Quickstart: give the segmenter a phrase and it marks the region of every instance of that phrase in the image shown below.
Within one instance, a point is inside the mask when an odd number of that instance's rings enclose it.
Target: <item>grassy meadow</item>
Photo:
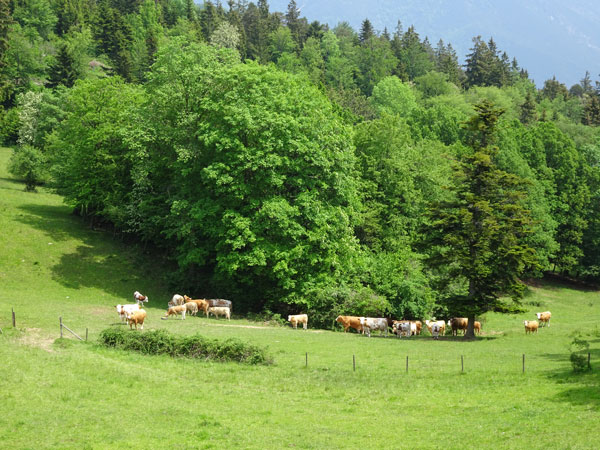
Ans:
[[[144,448],[408,448],[597,448],[597,434],[600,427],[600,292],[544,282],[532,287],[525,301],[528,312],[520,315],[487,314],[483,319],[483,336],[472,343],[447,337],[437,342],[427,336],[405,339],[360,336],[356,334],[265,325],[236,317],[230,321],[190,317],[185,320],[159,320],[172,294],[162,281],[162,264],[139,248],[126,245],[108,233],[92,230],[71,214],[59,197],[43,189],[31,194],[5,171],[10,150],[0,149],[0,418],[0,448]],[[104,348],[97,343],[98,334],[107,327],[122,327],[113,305],[131,302],[135,289],[149,296],[145,329],[165,328],[180,334],[200,333],[211,338],[233,337],[267,348],[276,363],[271,366],[252,366],[150,356]],[[569,358],[569,344],[578,329],[590,341],[593,371],[580,375],[573,374]],[[552,310],[551,326],[534,335],[525,335],[522,320],[535,318],[534,311]],[[59,315],[72,330],[83,336],[89,329],[89,342],[80,342],[68,334],[59,340]],[[11,307],[16,311],[17,328],[11,326]],[[526,354],[526,371],[522,373],[522,354]],[[464,374],[461,370],[461,354],[464,358]]]

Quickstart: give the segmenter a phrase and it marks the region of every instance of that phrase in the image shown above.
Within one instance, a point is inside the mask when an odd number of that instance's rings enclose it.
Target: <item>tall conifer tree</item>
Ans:
[[[522,206],[526,193],[525,180],[499,169],[496,163],[498,149],[495,145],[495,129],[502,111],[495,108],[491,101],[485,100],[475,106],[477,113],[467,122],[471,151],[460,158],[455,167],[455,183],[450,189],[451,199],[433,205],[430,211],[431,224],[428,230],[429,263],[434,267],[444,267],[446,277],[454,282],[464,282],[464,294],[454,296],[446,302],[452,312],[468,317],[468,327],[465,338],[473,338],[475,317],[490,310],[503,311],[509,309],[500,297],[510,296],[517,301],[523,292],[524,285],[519,278],[525,269],[536,264],[534,250],[526,246],[526,237],[532,233],[531,213]]]

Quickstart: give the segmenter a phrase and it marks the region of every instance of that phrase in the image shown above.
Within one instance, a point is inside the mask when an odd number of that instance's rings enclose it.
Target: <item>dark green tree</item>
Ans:
[[[504,311],[509,309],[502,297],[510,297],[517,302],[526,287],[519,278],[526,268],[536,264],[535,253],[525,242],[531,232],[532,224],[529,211],[522,206],[526,191],[525,180],[499,169],[496,162],[498,148],[495,144],[495,129],[502,111],[495,108],[491,101],[485,100],[475,106],[476,114],[466,124],[469,135],[470,150],[461,156],[455,166],[454,182],[449,189],[450,199],[434,203],[429,212],[430,224],[427,228],[426,241],[431,249],[428,258],[429,264],[435,268],[444,267],[444,278],[463,284],[464,290],[446,300],[449,311],[467,316],[469,321],[465,338],[473,338],[475,317],[488,311]]]
[[[547,98],[553,100],[559,96],[562,96],[565,100],[569,98],[569,93],[567,88],[562,82],[561,84],[554,75],[553,78],[545,81],[543,89],[541,90],[541,94],[543,98]]]
[[[369,19],[365,19],[362,23],[359,35],[359,39],[361,43],[365,43],[366,42],[370,39],[375,36],[375,33],[372,25]]]
[[[6,53],[9,46],[9,34],[10,26],[13,22],[10,7],[10,0],[0,0],[0,105],[4,105],[10,97],[11,84],[5,71],[6,63]]]
[[[52,88],[62,85],[66,87],[72,87],[73,85],[80,75],[79,72],[77,62],[70,52],[67,45],[64,43],[59,47],[55,62],[49,67],[49,75],[47,85]]]
[[[125,79],[130,81],[132,68],[131,55],[129,50],[132,40],[132,34],[130,26],[125,22],[119,11],[109,6],[108,1],[103,1],[99,6],[98,13],[94,28],[94,34],[96,38],[96,44],[100,53],[103,53],[110,57],[115,67],[115,71]]]
[[[595,126],[600,125],[600,101],[597,95],[592,95],[588,97],[585,103],[584,109],[584,113],[582,119],[582,123],[586,125]]]
[[[534,98],[531,92],[527,92],[526,97],[524,102],[521,106],[520,121],[525,125],[531,124],[537,120],[537,114],[536,103]]]

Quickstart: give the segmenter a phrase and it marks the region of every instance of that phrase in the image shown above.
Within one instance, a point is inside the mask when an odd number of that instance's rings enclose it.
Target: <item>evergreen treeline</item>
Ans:
[[[232,298],[238,311],[310,312],[311,322],[327,325],[340,313],[421,317],[431,314],[479,314],[488,310],[510,310],[522,291],[521,280],[551,272],[594,282],[600,277],[600,146],[597,126],[600,122],[599,89],[588,73],[570,89],[553,77],[538,90],[525,71],[490,39],[475,37],[464,68],[452,46],[440,40],[435,46],[411,27],[377,31],[366,18],[359,31],[342,22],[333,28],[301,17],[293,0],[284,13],[270,11],[267,1],[194,4],[192,0],[0,0],[0,138],[14,149],[10,170],[24,179],[31,190],[43,182],[55,188],[78,213],[90,221],[161,248],[178,269],[167,275],[174,286],[191,294]]]

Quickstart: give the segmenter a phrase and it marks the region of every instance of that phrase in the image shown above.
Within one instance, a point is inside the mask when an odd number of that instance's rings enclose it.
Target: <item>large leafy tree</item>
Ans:
[[[455,169],[455,181],[450,189],[452,199],[433,204],[430,212],[431,224],[428,231],[428,242],[431,246],[429,261],[433,267],[445,267],[445,274],[449,280],[463,282],[464,291],[448,299],[449,310],[468,316],[469,320],[466,338],[473,338],[475,316],[491,310],[504,310],[506,306],[502,298],[508,296],[515,300],[523,293],[524,286],[519,277],[527,267],[536,263],[534,250],[527,246],[526,241],[532,226],[529,211],[522,206],[526,190],[524,180],[499,169],[495,161],[498,151],[495,141],[495,128],[502,111],[495,108],[491,102],[485,100],[475,106],[477,113],[467,123],[470,134],[470,149],[457,162]]]
[[[253,63],[236,64],[227,51],[199,45],[178,50],[172,46],[159,56],[149,85],[152,102],[148,117],[155,127],[155,149],[149,154],[151,171],[152,191],[167,204],[147,221],[164,221],[164,236],[175,242],[177,260],[190,287],[199,286],[208,295],[213,288],[236,299],[241,309],[259,310],[263,307],[288,303],[312,306],[308,293],[319,287],[337,283],[346,277],[356,246],[352,231],[356,217],[357,189],[350,129],[340,121],[326,97],[304,79]],[[151,212],[152,204],[139,206]]]
[[[125,84],[119,77],[79,82],[69,94],[65,102],[65,118],[48,139],[50,154],[53,160],[53,173],[58,192],[64,196],[67,203],[83,216],[89,216],[92,221],[97,219],[108,220],[120,225],[125,221],[127,200],[131,194],[133,181],[131,174],[132,163],[137,159],[132,152],[138,139],[134,139],[134,131],[140,122],[139,116],[143,95],[139,87]]]

